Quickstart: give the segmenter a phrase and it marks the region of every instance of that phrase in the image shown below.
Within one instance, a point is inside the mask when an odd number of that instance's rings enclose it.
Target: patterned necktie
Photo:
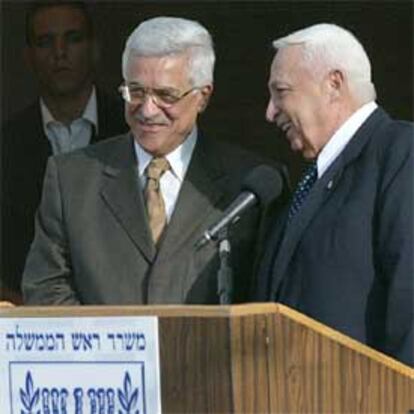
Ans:
[[[291,220],[299,210],[304,201],[318,177],[317,165],[316,160],[313,160],[304,171],[293,196],[288,215],[288,222],[292,221]]]
[[[166,224],[166,214],[164,201],[160,189],[160,178],[170,167],[169,162],[164,158],[153,158],[146,169],[147,185],[146,183],[145,193],[149,223],[154,244],[157,244]]]

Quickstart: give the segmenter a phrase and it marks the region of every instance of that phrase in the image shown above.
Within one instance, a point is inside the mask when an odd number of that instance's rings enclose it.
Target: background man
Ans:
[[[277,52],[272,63],[269,82],[270,98],[267,110],[267,119],[283,130],[293,151],[300,151],[310,164],[303,177],[284,216],[276,221],[259,273],[256,299],[282,302],[408,364],[414,363],[413,327],[413,127],[411,123],[393,120],[375,102],[375,90],[371,80],[370,62],[362,46],[350,32],[333,24],[318,24],[272,42]]]
[[[49,1],[33,3],[29,9],[26,21],[26,59],[39,85],[40,99],[21,112],[2,129],[2,227],[2,262],[3,296],[18,302],[20,291],[20,282],[25,260],[33,234],[34,214],[40,200],[42,182],[47,159],[49,155],[67,152],[87,145],[110,135],[121,133],[127,129],[122,116],[122,104],[120,100],[110,96],[95,87],[93,83],[97,53],[92,21],[89,11],[83,2],[73,1]]]
[[[127,40],[122,61],[124,82],[120,89],[125,100],[125,114],[130,133],[70,154],[51,158],[46,173],[43,196],[36,222],[36,234],[28,258],[23,278],[24,297],[27,304],[125,304],[160,303],[216,303],[218,259],[215,247],[209,245],[198,251],[193,247],[206,228],[218,219],[222,212],[239,192],[245,175],[259,161],[249,153],[203,136],[198,131],[196,123],[198,115],[205,110],[213,90],[213,72],[215,57],[211,37],[205,28],[196,22],[178,18],[159,17],[145,21],[136,28]],[[244,300],[253,264],[257,228],[259,224],[259,210],[253,210],[251,214],[244,216],[231,234],[235,280],[234,302]]]

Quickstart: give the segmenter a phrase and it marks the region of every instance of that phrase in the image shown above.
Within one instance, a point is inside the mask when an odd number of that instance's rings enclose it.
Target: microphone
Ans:
[[[265,165],[261,165],[251,170],[245,179],[242,185],[242,191],[238,196],[223,213],[221,218],[206,230],[201,238],[196,242],[195,247],[197,250],[201,248],[211,241],[216,241],[223,230],[228,226],[236,222],[245,211],[257,204],[267,205],[279,196],[282,190],[283,184],[281,175],[277,170]]]

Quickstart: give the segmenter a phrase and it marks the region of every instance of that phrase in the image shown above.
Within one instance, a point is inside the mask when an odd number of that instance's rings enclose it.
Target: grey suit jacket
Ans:
[[[215,246],[209,245],[196,252],[193,245],[206,228],[218,219],[221,213],[239,193],[244,176],[259,160],[251,154],[225,144],[199,137],[174,211],[158,252],[152,242],[138,176],[132,136],[127,134],[67,155],[50,158],[46,172],[42,200],[36,220],[35,238],[30,250],[23,277],[23,291],[26,304],[76,304],[213,303],[218,302],[216,277],[218,268],[218,259]],[[243,301],[252,271],[257,233],[261,212],[257,207],[244,216],[232,231],[231,237],[233,248],[232,260],[235,277],[235,301]]]

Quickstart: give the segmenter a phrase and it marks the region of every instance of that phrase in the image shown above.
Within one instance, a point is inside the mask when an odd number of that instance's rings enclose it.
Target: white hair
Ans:
[[[293,45],[301,45],[303,49],[303,62],[316,76],[326,74],[326,72],[337,69],[342,71],[346,76],[351,93],[361,104],[376,99],[375,87],[371,79],[371,65],[367,54],[362,45],[354,35],[349,31],[335,24],[322,23],[314,25],[273,41],[273,46],[276,50]]]
[[[162,56],[189,53],[189,79],[193,86],[198,87],[213,83],[213,76],[215,56],[212,39],[208,31],[198,22],[186,19],[173,17],[157,17],[142,22],[132,33],[127,40],[122,58],[122,73],[125,80],[130,57],[135,56]]]

